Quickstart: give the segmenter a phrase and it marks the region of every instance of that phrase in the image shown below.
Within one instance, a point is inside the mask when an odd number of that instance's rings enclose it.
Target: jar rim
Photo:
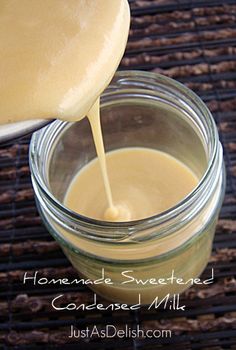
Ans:
[[[87,217],[72,211],[54,197],[43,180],[34,158],[35,151],[38,145],[39,137],[56,124],[60,127],[71,123],[70,122],[56,121],[45,128],[34,133],[31,141],[29,155],[31,173],[40,189],[50,202],[60,211],[75,222],[102,229],[135,229],[135,230],[152,227],[154,225],[162,224],[170,220],[188,208],[195,200],[198,196],[204,184],[211,175],[217,158],[217,150],[219,146],[219,140],[217,128],[212,115],[208,108],[198,95],[181,83],[173,79],[157,73],[134,70],[128,71],[118,71],[108,87],[101,96],[105,97],[111,89],[115,87],[117,92],[117,84],[120,84],[123,89],[124,87],[125,79],[131,78],[141,83],[159,84],[168,85],[170,88],[182,93],[190,99],[198,107],[205,119],[211,132],[212,138],[212,146],[207,168],[196,187],[184,198],[174,206],[158,214],[143,219],[123,222],[114,222],[104,221]]]

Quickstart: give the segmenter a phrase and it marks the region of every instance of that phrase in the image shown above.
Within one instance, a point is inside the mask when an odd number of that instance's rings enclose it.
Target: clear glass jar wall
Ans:
[[[112,301],[131,303],[136,302],[140,293],[142,304],[148,304],[157,296],[162,298],[169,293],[172,295],[183,291],[189,285],[176,283],[158,284],[147,283],[143,286],[135,280],[131,281],[131,277],[144,281],[153,278],[169,278],[174,271],[174,275],[185,280],[198,277],[206,266],[211,252],[216,223],[223,198],[225,183],[222,150],[214,120],[203,102],[192,92],[174,80],[155,74],[140,72],[118,72],[101,98],[101,119],[106,151],[127,147],[146,147],[166,152],[183,162],[201,179],[198,186],[178,205],[163,213],[143,220],[121,223],[104,222],[84,217],[71,211],[63,205],[64,196],[72,179],[77,172],[96,156],[89,124],[86,118],[75,124],[57,121],[33,135],[30,151],[30,162],[33,185],[40,214],[48,230],[61,245],[66,255],[82,277],[95,280],[101,277],[103,270],[106,277],[111,278],[113,284],[100,284],[91,286],[95,292]]]

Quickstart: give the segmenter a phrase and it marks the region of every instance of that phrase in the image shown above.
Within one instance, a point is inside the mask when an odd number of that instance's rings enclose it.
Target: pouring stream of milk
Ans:
[[[25,120],[58,118],[69,121],[78,121],[87,114],[90,122],[103,176],[109,208],[114,216],[117,212],[113,204],[111,191],[106,166],[106,161],[100,122],[99,109],[99,97],[112,78],[119,64],[124,52],[128,36],[130,21],[130,12],[127,0],[72,0],[68,1],[60,0],[48,0],[43,2],[36,0],[2,0],[0,6],[0,46],[1,50],[0,81],[0,124],[12,123]]]

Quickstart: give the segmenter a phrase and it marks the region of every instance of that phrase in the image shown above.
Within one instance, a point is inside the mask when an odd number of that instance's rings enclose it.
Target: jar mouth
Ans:
[[[156,215],[138,220],[119,222],[104,221],[87,217],[77,213],[64,206],[50,191],[40,171],[38,161],[38,148],[42,146],[45,142],[47,137],[42,138],[54,128],[60,133],[70,122],[56,121],[47,127],[33,134],[30,146],[29,156],[30,162],[30,166],[33,182],[35,181],[40,190],[50,203],[59,211],[68,218],[77,223],[82,223],[88,226],[96,227],[102,229],[124,229],[126,230],[151,227],[154,225],[163,224],[175,218],[185,211],[196,201],[206,188],[213,173],[216,166],[217,158],[217,152],[219,145],[219,139],[216,125],[210,111],[201,99],[196,94],[181,83],[168,77],[155,73],[139,71],[118,71],[114,77],[110,84],[101,97],[101,108],[105,98],[109,95],[116,94],[118,91],[125,90],[131,86],[137,89],[147,89],[147,85],[153,88],[159,84],[168,89],[168,92],[176,92],[176,97],[180,99],[184,97],[192,107],[197,106],[198,115],[205,126],[210,141],[207,145],[208,149],[208,165],[203,175],[194,189],[184,198],[174,206]]]

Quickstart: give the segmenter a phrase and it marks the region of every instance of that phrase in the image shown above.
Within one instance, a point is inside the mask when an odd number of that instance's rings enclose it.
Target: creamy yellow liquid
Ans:
[[[174,206],[190,193],[199,181],[192,171],[182,163],[166,153],[146,148],[125,148],[107,153],[106,158],[109,178],[114,204],[117,209],[117,215],[114,215],[114,211],[107,209],[108,205],[106,193],[103,179],[98,160],[96,159],[91,162],[80,171],[78,173],[72,181],[65,198],[65,205],[79,214],[89,217],[101,220],[114,221],[126,221],[142,219],[158,214]]]
[[[142,149],[119,150],[107,155],[108,168],[107,172],[99,115],[99,97],[112,78],[124,52],[128,35],[130,20],[128,0],[0,0],[0,50],[1,54],[0,75],[0,124],[32,119],[51,119],[57,118],[75,122],[87,115],[90,122],[99,160],[91,163],[80,172],[71,183],[65,198],[65,204],[73,210],[86,216],[113,221],[123,221],[139,219],[151,216],[170,208],[186,196],[197,185],[197,178],[186,166],[168,155],[160,152]],[[130,243],[126,246],[119,244],[105,244],[80,235],[76,235],[61,227],[58,222],[50,224],[56,232],[84,253],[80,254],[64,246],[62,246],[68,257],[81,274],[95,279],[100,275],[103,265],[103,258],[121,260],[153,259],[149,265],[137,265],[136,277],[167,276],[173,268],[183,277],[197,276],[205,265],[211,250],[211,235],[203,235],[200,241],[168,260],[156,262],[155,257],[175,249],[192,237],[201,228],[208,217],[208,212],[204,211],[201,215],[180,233],[178,229],[166,240],[156,238],[156,228],[153,228],[156,239],[138,244],[133,237],[126,237]],[[132,302],[140,291],[140,286],[120,286],[120,277],[123,266],[115,269],[108,264],[106,273],[116,280],[116,284],[112,287],[105,285],[98,286],[98,292],[111,300],[122,300]],[[157,287],[141,287],[144,302],[149,302],[157,292]],[[182,290],[179,285],[170,289],[169,286],[159,286],[158,295],[164,295]],[[212,224],[211,232],[215,230]]]
[[[61,119],[76,121],[85,115],[111,80],[123,55],[127,40],[130,21],[129,6],[127,0],[0,0],[0,9],[0,124],[32,119]]]
[[[112,196],[110,183],[108,175],[107,168],[106,158],[101,127],[100,116],[100,100],[98,99],[91,109],[87,114],[91,127],[94,142],[96,150],[98,157],[99,165],[100,169],[99,169],[102,176],[102,180],[104,185],[104,192],[106,196],[106,205],[113,215],[117,216],[117,211],[115,207],[114,206]]]
[[[0,4],[0,47],[1,53],[0,76],[0,124],[32,119],[44,119],[57,118],[69,121],[78,121],[87,114],[90,122],[101,168],[108,201],[108,207],[112,214],[116,213],[113,203],[106,167],[105,156],[99,116],[99,97],[112,78],[124,53],[128,35],[130,20],[128,0],[49,0],[45,1],[33,0],[2,0]]]

